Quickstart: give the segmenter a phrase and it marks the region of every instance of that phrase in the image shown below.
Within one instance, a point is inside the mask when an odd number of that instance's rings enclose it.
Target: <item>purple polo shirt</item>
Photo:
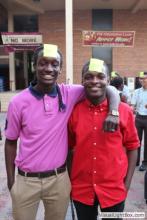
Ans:
[[[66,106],[66,110],[59,112],[58,97],[59,96],[53,97],[46,95],[39,99],[32,94],[28,88],[24,90],[12,98],[8,108],[7,117],[7,126],[5,132],[6,138],[10,140],[15,140],[20,138],[19,145],[19,150],[17,155],[15,161],[16,166],[22,170],[28,172],[34,172],[45,171],[53,169],[63,165],[66,159],[67,155],[68,148],[67,135],[67,123],[70,115],[75,104],[80,101],[83,97],[84,93],[83,87],[79,85],[66,85],[62,84],[59,86],[61,91],[63,102]]]

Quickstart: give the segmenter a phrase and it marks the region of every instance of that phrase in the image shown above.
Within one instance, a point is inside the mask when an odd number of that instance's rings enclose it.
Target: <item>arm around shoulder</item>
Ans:
[[[109,101],[109,111],[111,112],[113,110],[117,110],[118,112],[118,108],[120,103],[120,97],[118,92],[116,88],[112,86],[108,85],[110,86],[107,86],[106,90],[106,94]]]

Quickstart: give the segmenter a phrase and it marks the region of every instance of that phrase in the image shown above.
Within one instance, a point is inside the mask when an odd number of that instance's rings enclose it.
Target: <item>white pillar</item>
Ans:
[[[10,52],[12,53],[9,53],[9,79],[10,89],[11,91],[15,91],[16,90],[15,79],[15,56],[14,52]],[[13,32],[14,31],[13,16],[13,15],[9,10],[8,15],[8,30],[9,32]]]
[[[65,0],[66,4],[65,8],[66,20],[66,83],[68,84],[72,84],[73,82],[73,0]]]

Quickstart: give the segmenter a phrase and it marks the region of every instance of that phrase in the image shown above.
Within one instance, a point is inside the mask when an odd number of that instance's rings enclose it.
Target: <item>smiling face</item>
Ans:
[[[147,89],[147,75],[143,76],[145,77],[140,77],[139,80],[141,84],[144,89]]]
[[[57,53],[57,57],[56,58],[46,57],[43,56],[42,51],[38,54],[38,56],[35,68],[36,70],[37,84],[43,88],[44,87],[50,87],[50,88],[54,86],[61,71],[61,57],[59,53]]]
[[[92,72],[87,69],[87,71],[85,68],[85,72],[84,70],[82,78],[82,83],[85,89],[86,97],[91,100],[90,101],[98,103],[102,102],[105,99],[106,95],[106,87],[108,83],[109,79],[107,74],[104,70],[103,74],[102,72],[98,72],[94,71]]]
[[[85,91],[88,97],[95,98],[99,98],[105,95],[105,92],[107,84],[108,83],[106,75],[102,73],[94,72],[86,72],[86,74],[85,72],[83,76],[83,80],[82,82],[85,89]]]

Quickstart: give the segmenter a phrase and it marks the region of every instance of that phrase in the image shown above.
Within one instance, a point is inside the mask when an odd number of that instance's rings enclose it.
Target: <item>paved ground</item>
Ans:
[[[146,217],[143,219],[147,219],[147,204],[145,204],[144,195],[144,172],[139,172],[137,167],[135,171],[135,172],[131,186],[126,203],[126,206],[125,211],[130,212],[146,212]],[[6,185],[6,176],[4,158],[4,136],[3,139],[0,143],[0,220],[12,220],[11,213],[11,201]],[[43,220],[43,208],[41,203],[37,216],[37,220]],[[4,127],[5,115],[6,114],[2,113],[0,115],[0,122],[3,132]],[[66,220],[72,220],[71,216],[71,212],[70,205],[68,211],[66,218]],[[133,219],[131,218],[126,218],[129,219]],[[136,218],[137,220],[140,218]]]

